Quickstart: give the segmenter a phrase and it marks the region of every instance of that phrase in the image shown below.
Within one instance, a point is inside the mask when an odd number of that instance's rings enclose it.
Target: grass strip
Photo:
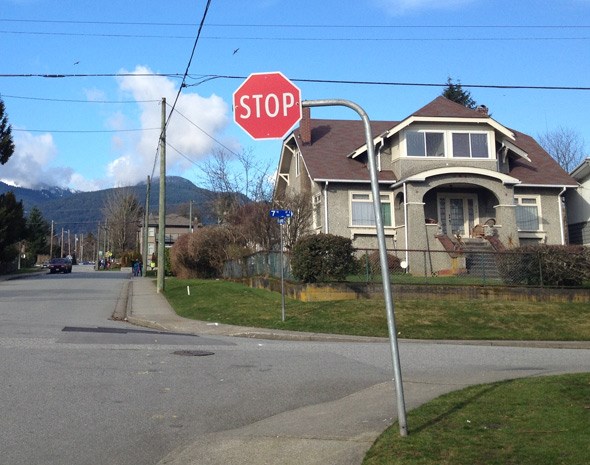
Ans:
[[[286,299],[286,322],[281,322],[281,297],[279,293],[250,288],[242,284],[220,280],[187,280],[167,278],[165,295],[177,313],[181,316],[204,321],[255,327],[311,332],[381,337],[388,337],[384,299],[318,302],[304,302]],[[585,303],[539,302],[520,302],[492,300],[405,300],[395,301],[396,325],[401,338],[469,340],[540,340],[585,341],[590,340],[590,306]]]
[[[590,455],[590,373],[558,376],[520,379],[472,387],[442,396],[408,413],[409,436],[405,438],[399,437],[399,426],[395,423],[377,440],[366,456],[363,465],[563,465],[587,465]]]

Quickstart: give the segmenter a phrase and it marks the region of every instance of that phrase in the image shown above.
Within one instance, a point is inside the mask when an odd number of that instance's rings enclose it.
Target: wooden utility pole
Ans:
[[[148,259],[148,244],[149,212],[150,190],[151,182],[149,174],[147,177],[146,192],[145,212],[144,219],[143,242],[143,248],[142,253],[143,261],[142,272],[142,276],[145,277],[146,275]]]
[[[159,192],[159,212],[158,235],[157,270],[157,274],[156,289],[159,294],[165,290],[164,278],[165,276],[165,239],[166,217],[165,204],[166,198],[165,194],[166,182],[166,98],[162,98],[161,120],[160,153],[160,169]]]
[[[52,219],[51,223],[51,227],[50,246],[50,259],[53,258],[53,246],[54,228],[54,222]]]

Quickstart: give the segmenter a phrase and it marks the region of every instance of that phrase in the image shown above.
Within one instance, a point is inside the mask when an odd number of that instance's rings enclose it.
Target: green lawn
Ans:
[[[395,423],[378,439],[366,456],[362,465],[587,465],[590,461],[590,373],[559,376],[522,379],[472,387],[443,396],[410,412],[407,416],[409,435],[403,439],[399,434],[399,426]]]
[[[387,337],[385,306],[383,299],[321,302],[308,303],[286,299],[286,322],[281,321],[281,294],[259,289],[253,289],[241,284],[220,280],[183,280],[167,277],[165,295],[180,316],[206,321],[257,327],[340,334]],[[533,340],[590,340],[590,305],[582,303],[493,301],[489,300],[403,300],[394,303],[397,328],[400,338],[435,339]],[[190,286],[190,297],[186,287]]]

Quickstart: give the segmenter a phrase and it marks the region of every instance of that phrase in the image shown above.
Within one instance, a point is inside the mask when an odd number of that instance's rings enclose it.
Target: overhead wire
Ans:
[[[207,1],[199,26],[185,71],[183,74],[182,81],[180,85],[173,104],[167,118],[166,119],[159,138],[160,142],[163,139],[165,133],[182,91],[185,86],[186,81],[190,68],[196,49],[210,6],[212,0],[207,0]],[[158,152],[160,143],[158,145],[154,162],[154,169],[152,172],[152,178],[155,170],[155,164],[158,157]]]

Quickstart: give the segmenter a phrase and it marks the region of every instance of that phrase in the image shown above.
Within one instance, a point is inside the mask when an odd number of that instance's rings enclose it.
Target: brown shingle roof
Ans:
[[[294,133],[297,140],[308,172],[313,180],[333,180],[370,181],[368,168],[363,161],[346,157],[366,142],[363,122],[359,120],[333,120],[311,119],[311,144],[300,144],[300,128],[296,129]],[[396,122],[375,121],[371,123],[373,137],[378,135],[396,125]],[[394,181],[395,179],[392,171],[382,171],[379,175],[379,179]]]
[[[510,165],[510,175],[520,180],[522,184],[542,185],[577,186],[576,181],[566,172],[560,166],[532,137],[518,131],[511,129],[516,137],[514,144],[526,152],[529,156],[531,162],[521,159],[514,160]]]
[[[311,119],[311,144],[301,144],[300,128],[295,129],[294,133],[310,177],[315,180],[369,181],[369,172],[364,162],[346,156],[365,144],[364,128],[361,120],[337,120]],[[554,159],[531,137],[523,133],[510,129],[515,134],[516,140],[512,142],[528,154],[531,162],[521,159],[511,162],[509,175],[519,179],[522,184],[562,186],[564,185],[573,186],[577,185],[576,181],[564,171]],[[440,118],[444,117],[473,118],[490,117],[476,110],[472,110],[440,96],[409,116]],[[373,121],[371,125],[373,138],[398,125],[400,121]],[[379,180],[390,181],[396,180],[393,171],[383,171],[379,173]]]

